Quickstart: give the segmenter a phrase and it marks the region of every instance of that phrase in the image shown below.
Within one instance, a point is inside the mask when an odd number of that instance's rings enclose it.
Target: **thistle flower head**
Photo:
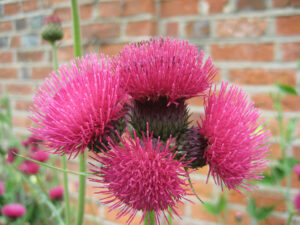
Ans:
[[[9,148],[6,158],[7,163],[10,164],[14,162],[15,160],[16,155],[14,155],[19,153],[17,152],[19,152],[17,148],[11,148],[10,150]]]
[[[44,24],[45,24],[42,30],[41,35],[43,39],[52,43],[54,42],[62,39],[64,34],[63,35],[63,30],[61,26],[61,22],[59,18],[57,17],[53,17],[53,16],[51,17],[46,17],[44,20]]]
[[[164,146],[159,140],[153,141],[152,137],[149,133],[140,140],[134,132],[134,140],[130,137],[125,138],[120,138],[120,145],[111,142],[111,150],[101,155],[96,155],[95,160],[102,164],[102,167],[95,167],[92,171],[99,177],[91,180],[101,184],[103,189],[97,193],[103,194],[107,197],[102,198],[103,203],[113,203],[109,208],[114,209],[119,208],[120,210],[118,217],[128,214],[132,214],[127,221],[129,225],[139,210],[143,211],[143,219],[147,211],[154,211],[156,223],[159,224],[159,217],[161,213],[166,217],[166,212],[170,207],[177,216],[176,203],[180,202],[187,193],[187,174],[183,167],[187,166],[183,161],[174,159],[175,153],[170,152],[174,149],[170,147],[171,141],[171,137]]]
[[[57,72],[52,72],[49,79],[47,79],[34,98],[34,107],[32,110],[33,116],[30,117],[35,123],[35,127],[30,128],[36,138],[43,140],[45,146],[56,153],[75,155],[85,150],[87,146],[94,146],[94,143],[101,141],[114,128],[111,123],[117,120],[124,114],[123,110],[123,106],[127,98],[125,92],[120,88],[118,68],[112,71],[110,59],[103,56],[91,55],[87,55],[72,62],[71,66],[61,66]]]
[[[31,157],[35,160],[40,162],[44,162],[48,161],[49,157],[50,157],[48,152],[46,151],[37,151],[36,153],[35,151]]]
[[[299,177],[300,175],[300,165],[295,165],[297,166],[294,166],[293,170]]]
[[[19,170],[25,174],[29,175],[33,175],[38,173],[39,171],[40,166],[37,164],[33,162],[26,160],[24,162],[19,165]]]
[[[234,85],[230,86],[226,83],[222,83],[221,88],[218,95],[216,88],[212,90],[208,98],[205,99],[205,114],[201,118],[202,123],[199,126],[201,134],[207,139],[208,146],[205,152],[205,156],[209,165],[209,175],[213,176],[215,182],[223,187],[223,183],[230,189],[239,190],[236,188],[240,187],[251,190],[251,185],[246,182],[250,179],[261,179],[262,170],[266,165],[266,154],[269,150],[268,140],[270,136],[269,131],[261,127],[263,122],[259,122],[259,111],[253,106],[254,102],[248,102],[246,94]]]
[[[26,212],[26,208],[22,205],[18,203],[11,203],[13,204],[8,204],[4,205],[1,211],[3,215],[4,215],[10,218],[15,219],[23,216]]]
[[[119,61],[121,78],[126,85],[127,92],[136,100],[152,99],[156,99],[161,96],[167,97],[170,104],[181,98],[189,98],[205,92],[210,86],[211,81],[216,73],[216,70],[210,58],[205,62],[203,51],[198,54],[198,50],[196,46],[192,45],[187,42],[169,38],[155,38],[150,40],[126,46],[121,52]]]
[[[49,195],[50,199],[54,200],[58,200],[63,198],[64,191],[63,187],[59,186],[53,188],[49,191]]]
[[[298,193],[295,197],[293,202],[294,204],[295,209],[298,211],[300,211],[300,193]]]

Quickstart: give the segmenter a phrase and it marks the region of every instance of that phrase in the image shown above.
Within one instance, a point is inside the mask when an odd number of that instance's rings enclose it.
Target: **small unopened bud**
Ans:
[[[60,19],[57,17],[48,17],[44,19],[44,26],[41,33],[43,39],[45,40],[53,43],[54,42],[62,39],[63,37],[63,28],[62,30]]]
[[[235,213],[235,218],[236,222],[241,223],[243,219],[243,213],[239,211]]]

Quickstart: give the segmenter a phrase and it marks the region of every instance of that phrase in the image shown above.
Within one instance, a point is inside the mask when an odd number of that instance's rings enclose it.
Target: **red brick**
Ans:
[[[43,51],[35,51],[31,52],[19,52],[17,55],[18,62],[19,61],[24,61],[22,62],[33,61],[42,61],[44,57],[44,55]]]
[[[290,6],[295,7],[299,7],[300,5],[300,0],[273,0],[273,7],[280,8]]]
[[[156,35],[157,31],[157,23],[152,21],[139,21],[137,22],[129,22],[127,25],[126,30],[126,34],[129,36],[151,36]]]
[[[210,183],[205,184],[207,183],[204,181],[192,180],[193,187],[194,187],[197,194],[200,198],[204,198],[209,199],[212,197],[214,188],[214,184]],[[199,201],[194,199],[195,203],[197,201]]]
[[[4,52],[0,52],[0,63],[8,63],[12,62],[13,56],[12,52],[6,51]]]
[[[20,37],[19,36],[15,36],[11,38],[11,42],[10,46],[14,48],[16,48],[20,46]]]
[[[300,96],[290,95],[286,96],[282,99],[282,106],[284,111],[300,111]]]
[[[211,47],[211,51],[212,57],[214,60],[221,61],[272,61],[274,57],[274,45],[272,44],[237,44],[235,45],[212,45]]]
[[[283,60],[288,61],[297,61],[299,59],[300,55],[300,43],[285,43],[281,45],[282,56]]]
[[[15,108],[18,110],[29,111],[30,107],[32,107],[33,103],[31,101],[21,100],[17,100],[15,104]]]
[[[247,199],[240,193],[234,190],[230,190],[229,193],[229,201],[232,203],[234,203],[242,205],[247,205]]]
[[[281,17],[277,18],[276,22],[277,34],[282,35],[299,35],[300,33],[300,28],[299,30],[300,24],[300,16],[291,16],[287,17]]]
[[[7,3],[9,4],[5,4],[4,7],[4,14],[7,15],[14,15],[19,13],[20,11],[20,7],[19,3]]]
[[[96,203],[88,201],[86,201],[85,206],[85,214],[91,215],[96,217],[99,216],[99,207]]]
[[[220,13],[223,12],[224,8],[228,1],[229,0],[205,0],[206,4],[207,2],[209,6],[209,12],[212,14],[216,13]]]
[[[191,217],[193,218],[200,219],[206,221],[213,222],[217,222],[217,220],[216,216],[213,215],[207,212],[204,208],[202,204],[192,204],[191,207]]]
[[[72,16],[71,13],[71,9],[70,7],[66,7],[64,8],[56,8],[54,11],[53,16],[59,17],[61,21],[71,21]]]
[[[237,7],[238,10],[262,10],[266,8],[265,2],[261,0],[238,0]]]
[[[222,20],[218,22],[217,29],[217,33],[218,37],[258,37],[264,35],[266,31],[267,26],[267,22],[265,19],[255,18],[244,18],[240,19],[234,19]]]
[[[62,42],[70,40],[72,40],[73,36],[73,32],[72,34],[73,31],[71,27],[64,27],[63,30],[64,35],[62,41]]]
[[[279,83],[294,86],[296,85],[296,72],[292,70],[277,70],[255,69],[232,69],[234,70],[229,70],[229,76],[230,80],[236,83],[240,84],[261,85],[272,84]]]
[[[106,207],[104,209],[104,213],[106,220],[108,220],[114,222],[118,224],[127,224],[127,220],[128,220],[130,215],[126,214],[128,215],[123,216],[118,219],[116,219],[117,215],[120,211],[116,209],[111,211]],[[141,217],[137,215],[132,221],[130,224],[133,225],[140,225],[140,223]]]
[[[147,13],[154,13],[155,5],[155,1],[153,0],[142,0],[144,1],[136,0],[125,0],[121,2],[117,1],[113,2],[104,2],[99,4],[99,8],[98,9],[101,17],[105,18],[114,17],[130,16],[138,14]]]
[[[258,225],[284,225],[286,224],[286,220],[284,220],[284,219],[272,216],[269,217],[264,221],[258,223]]]
[[[10,94],[16,94],[23,95],[32,94],[32,87],[31,85],[23,84],[10,84],[6,85],[6,91]]]
[[[270,150],[271,148],[270,154],[269,152],[271,158],[274,159],[280,159],[282,157],[282,153],[280,145],[276,143],[271,143],[270,146]]]
[[[81,5],[80,8],[80,18],[83,19],[88,19],[92,18],[93,6],[94,5],[90,4],[88,5]]]
[[[73,59],[74,57],[74,53],[73,46],[66,46],[58,48],[58,53],[57,51],[58,56],[58,60],[59,62],[62,61],[69,61]]]
[[[176,22],[171,22],[167,24],[166,27],[166,35],[169,36],[177,36],[178,34],[178,23]]]
[[[119,37],[120,33],[120,24],[118,23],[95,23],[97,24],[92,24],[83,26],[82,29],[83,38],[88,39],[106,39]]]
[[[18,70],[15,68],[1,68],[0,71],[0,79],[13,79],[17,78],[17,74]]]
[[[296,159],[300,160],[300,147],[298,146],[294,146],[293,149],[293,155]],[[300,124],[299,120],[298,122],[298,126]]]
[[[52,67],[36,67],[32,68],[32,74],[31,78],[36,79],[43,79],[49,76],[49,74],[53,71]]]
[[[26,12],[36,10],[38,9],[38,1],[36,0],[26,0],[28,1],[23,1],[22,4],[23,11]]]
[[[278,211],[285,211],[286,209],[286,204],[284,201],[285,198],[284,197],[281,193],[268,191],[269,192],[263,191],[261,191],[257,190],[257,191],[253,193],[253,196],[256,201],[257,206],[260,207],[270,205],[275,205],[275,210]]]
[[[13,116],[12,121],[13,126],[21,127],[26,128],[31,126],[32,125],[32,121],[27,117],[15,116]]]
[[[268,94],[256,94],[251,97],[252,99],[255,103],[255,107],[263,109],[272,110],[273,110],[273,101],[270,95]]]
[[[166,1],[160,1],[161,7],[161,16],[164,17],[176,16],[185,15],[197,14],[198,12],[198,1],[196,0],[184,0],[186,1],[178,0],[170,0]]]
[[[119,53],[123,48],[126,44],[127,43],[123,43],[119,44],[107,44],[101,45],[101,50],[100,48],[101,53],[103,53],[109,55],[115,55],[119,54]]]
[[[210,28],[209,23],[208,21],[191,21],[193,22],[188,22],[186,25],[186,33],[188,37],[198,38],[205,37],[209,36],[210,32]]]
[[[12,30],[12,23],[7,21],[8,22],[0,22],[0,29],[1,33],[2,31],[6,32],[10,30]]]

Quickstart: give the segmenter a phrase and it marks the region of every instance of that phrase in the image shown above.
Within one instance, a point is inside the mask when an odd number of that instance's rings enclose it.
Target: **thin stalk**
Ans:
[[[38,164],[45,167],[61,172],[69,173],[74,175],[81,176],[88,176],[93,175],[93,174],[77,172],[69,170],[65,170],[57,167],[52,166],[48,164],[40,162],[30,158],[17,154],[14,154],[22,158],[27,160]]]
[[[80,57],[82,54],[81,42],[80,27],[79,14],[77,0],[71,0],[72,15],[73,25],[73,30],[74,48],[74,52],[76,57]]]
[[[66,171],[67,169],[67,159],[65,155],[62,158],[62,166],[63,170],[66,170],[63,173],[63,181],[64,189],[65,215],[65,219],[66,225],[70,225],[70,217],[71,219],[70,212],[70,205],[69,194],[68,179],[68,175]],[[57,70],[59,66],[58,67],[57,49],[55,42],[53,42],[51,43],[52,47],[52,51],[54,68],[55,72]]]
[[[145,215],[144,221],[144,225],[156,225],[154,212],[152,211],[147,211]]]
[[[74,49],[75,57],[80,57],[82,54],[81,44],[80,23],[79,19],[80,19],[77,0],[71,0],[72,17],[73,23],[73,31]],[[83,223],[84,212],[85,200],[85,188],[86,180],[85,176],[80,175],[79,178],[79,187],[78,204],[78,208],[76,221],[75,225],[82,225]],[[85,173],[86,169],[86,159],[85,154],[80,154],[79,159],[80,160],[79,167],[80,172]]]
[[[66,225],[70,225],[70,217],[71,219],[70,212],[70,204],[69,193],[68,180],[68,176],[67,172],[63,172],[63,176],[64,192],[64,196],[65,210],[66,218],[65,216]],[[62,165],[64,170],[68,169],[67,168],[67,159],[65,155],[62,158]]]
[[[287,221],[287,225],[291,225],[292,224],[292,220],[294,215],[294,211],[293,211],[291,212],[290,213]]]
[[[78,208],[76,222],[75,224],[78,225],[82,225],[83,223],[85,200],[85,186],[86,180],[85,176],[79,176],[79,189],[78,204]],[[85,173],[86,169],[86,154],[84,153],[79,155],[79,168],[80,172]]]
[[[172,220],[173,222],[172,218],[172,214],[173,212],[171,208],[169,206],[169,212],[168,219],[169,225],[172,225],[173,224]]]

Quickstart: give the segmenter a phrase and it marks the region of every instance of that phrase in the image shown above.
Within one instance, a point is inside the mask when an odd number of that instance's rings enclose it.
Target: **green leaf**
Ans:
[[[277,86],[279,89],[281,91],[286,94],[295,95],[297,95],[297,92],[294,87],[290,86],[291,85],[277,84]]]
[[[247,209],[247,211],[250,216],[255,218],[256,210],[256,203],[254,199],[252,198],[250,198],[248,202]]]
[[[203,204],[204,209],[208,212],[214,215],[218,215],[218,211],[217,207],[213,204],[205,202],[207,203]]]
[[[255,217],[257,221],[262,221],[266,219],[267,219],[267,218],[273,211],[275,207],[276,206],[263,206],[265,207],[258,208],[255,214]]]
[[[226,208],[227,206],[227,202],[226,198],[222,195],[219,199],[218,203],[217,204],[217,208],[218,214],[222,213]]]

